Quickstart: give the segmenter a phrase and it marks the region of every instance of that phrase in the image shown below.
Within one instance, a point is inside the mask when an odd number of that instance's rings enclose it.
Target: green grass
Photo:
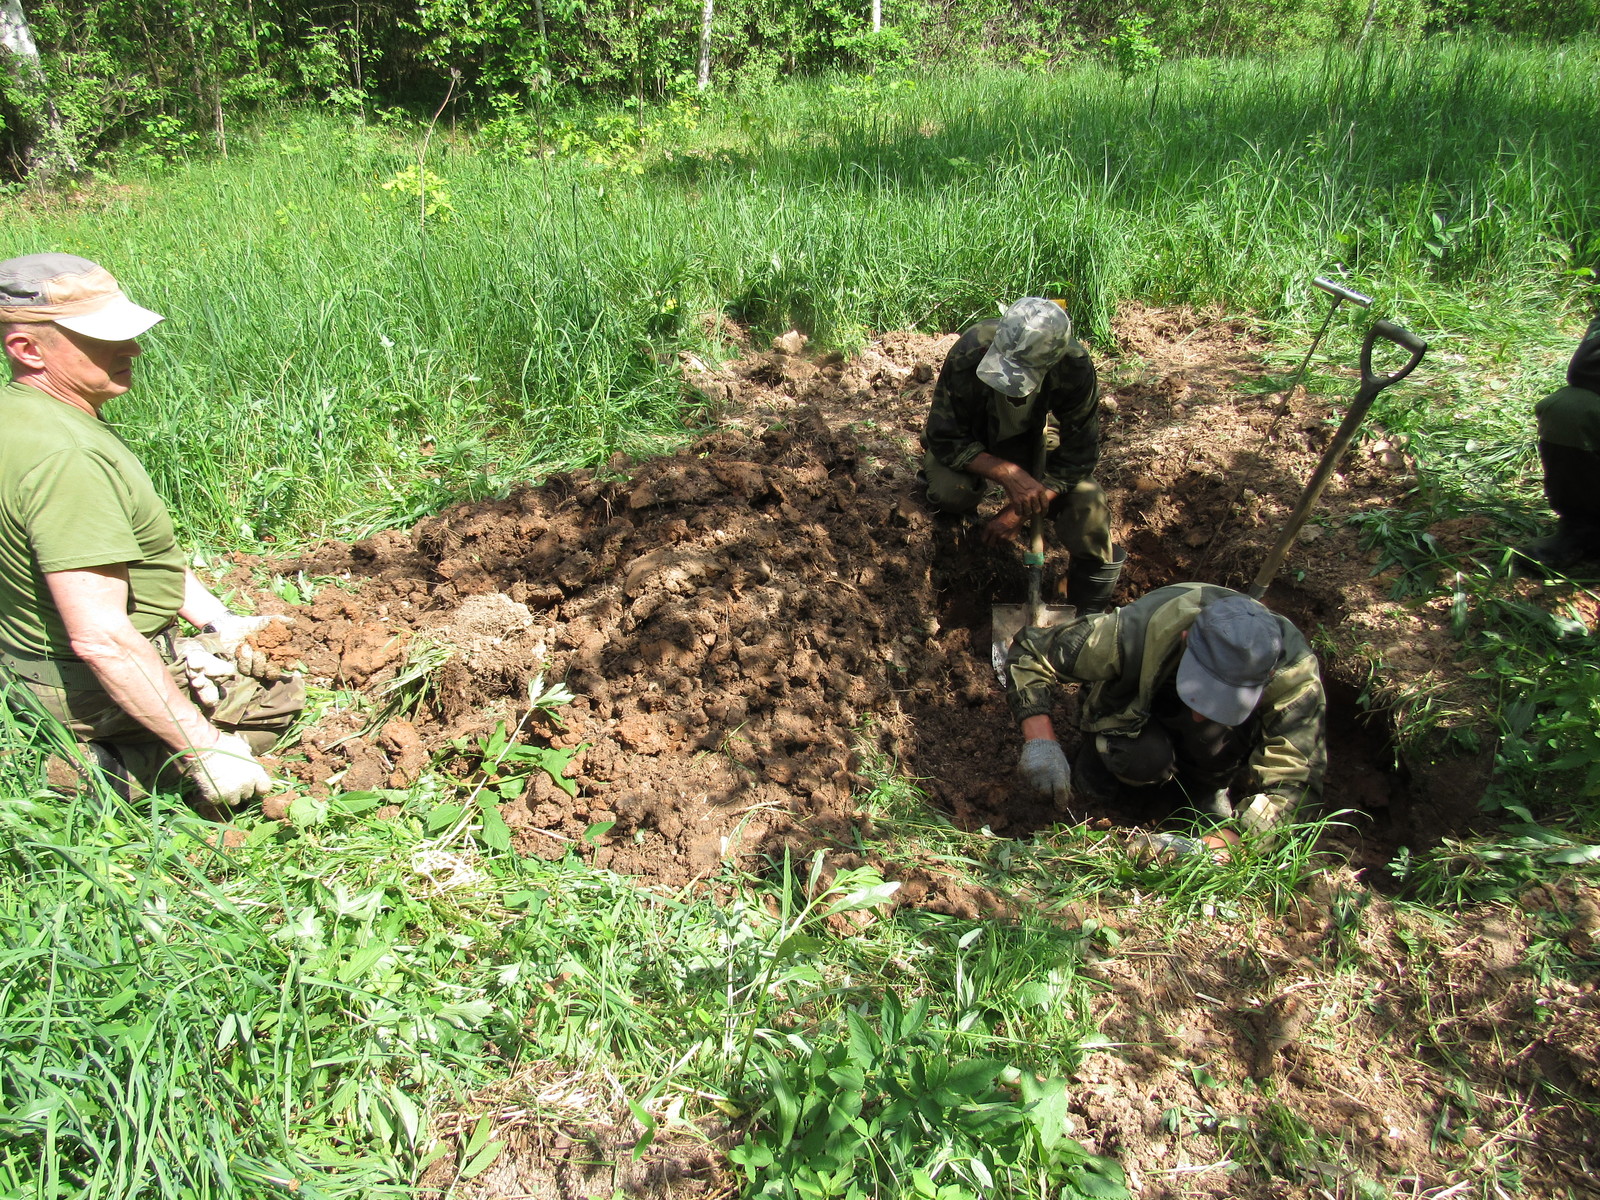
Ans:
[[[714,98],[697,116],[652,122],[639,148],[597,117],[569,115],[566,141],[591,154],[536,155],[539,130],[527,119],[431,142],[434,216],[421,227],[415,185],[384,189],[417,160],[414,136],[301,111],[230,139],[234,154],[91,188],[81,204],[14,205],[0,238],[0,254],[60,246],[104,261],[171,322],[151,335],[141,388],[115,410],[195,540],[243,546],[408,522],[456,497],[680,436],[684,410],[672,351],[707,342],[696,316],[721,310],[766,332],[797,324],[828,344],[851,346],[875,329],[956,329],[1019,293],[1063,294],[1088,332],[1104,339],[1118,302],[1190,303],[1255,314],[1293,342],[1322,311],[1308,278],[1343,268],[1385,311],[1433,340],[1436,365],[1461,354],[1459,388],[1445,370],[1406,400],[1420,436],[1472,396],[1471,424],[1512,445],[1525,436],[1525,404],[1555,377],[1583,267],[1593,265],[1600,167],[1589,152],[1596,42],[1554,48],[1456,38],[1404,48],[1167,64],[1157,89],[1092,65],[1053,75],[983,69],[945,78],[794,83],[758,99]],[[1479,393],[1487,374],[1501,375],[1505,390]]]

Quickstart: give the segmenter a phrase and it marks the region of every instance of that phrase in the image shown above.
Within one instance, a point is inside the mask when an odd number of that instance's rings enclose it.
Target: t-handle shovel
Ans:
[[[1028,572],[1028,600],[1026,604],[994,604],[991,610],[991,662],[1001,686],[1008,686],[1007,663],[1010,642],[1026,627],[1048,627],[1067,623],[1075,617],[1076,609],[1072,605],[1048,604],[1043,601],[1044,535],[1046,515],[1042,510],[1032,518],[1030,528],[1030,547],[1023,560]],[[1046,468],[1050,432],[1048,427],[1041,432],[1034,473],[1035,480],[1041,479]]]
[[[1378,394],[1411,373],[1424,356],[1428,345],[1414,334],[1384,320],[1379,320],[1369,329],[1360,354],[1361,382],[1355,398],[1306,487],[1284,530],[1247,591],[1250,597],[1258,600],[1264,595],[1337,464],[1358,430]],[[1371,364],[1372,352],[1378,338],[1387,339],[1410,352],[1411,358],[1403,367],[1389,375],[1374,374]]]

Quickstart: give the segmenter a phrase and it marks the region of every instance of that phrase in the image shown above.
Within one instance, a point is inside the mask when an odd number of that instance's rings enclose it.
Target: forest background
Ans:
[[[226,154],[229,124],[276,102],[309,101],[360,114],[430,111],[448,103],[450,119],[497,118],[565,107],[580,99],[610,98],[637,107],[713,87],[760,94],[786,76],[834,71],[878,71],[978,62],[1041,68],[1107,55],[1128,75],[1154,65],[1162,56],[1225,55],[1473,30],[1561,39],[1600,28],[1598,0],[1203,0],[1138,14],[1117,0],[869,0],[374,0],[337,3],[209,0],[8,0],[0,6],[0,40],[11,53],[0,99],[0,159],[13,181],[33,169],[47,174],[96,164],[118,145],[163,154],[199,149],[202,138]]]

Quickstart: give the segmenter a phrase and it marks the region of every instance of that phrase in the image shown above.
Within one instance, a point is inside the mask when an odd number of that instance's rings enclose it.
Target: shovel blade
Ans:
[[[1038,620],[1030,620],[1030,606],[1025,604],[995,604],[991,610],[991,664],[1002,687],[1008,686],[1007,659],[1011,643],[1020,632],[1031,625],[1044,628],[1067,624],[1076,618],[1076,609],[1072,605],[1044,604],[1033,614]]]

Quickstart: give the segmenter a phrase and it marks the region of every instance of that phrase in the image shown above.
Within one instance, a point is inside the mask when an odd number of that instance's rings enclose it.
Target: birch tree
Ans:
[[[46,177],[68,170],[75,170],[77,165],[65,130],[50,90],[49,82],[27,17],[20,0],[0,0],[0,47],[4,48],[20,109],[28,115],[38,128],[30,152],[30,166],[35,173]]]
[[[710,83],[710,63],[715,0],[704,0],[702,17],[698,71],[698,90],[705,91]]]

